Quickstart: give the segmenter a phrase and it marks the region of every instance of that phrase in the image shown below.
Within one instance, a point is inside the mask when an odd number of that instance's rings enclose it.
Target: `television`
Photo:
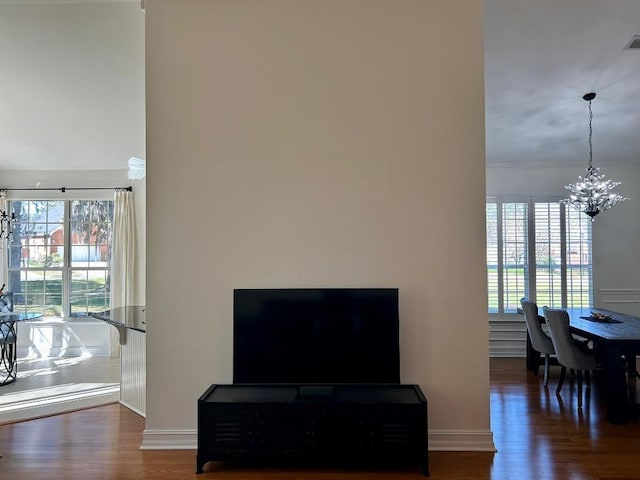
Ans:
[[[398,288],[297,288],[292,289],[235,289],[233,308],[233,383],[339,384],[344,383],[400,383]]]

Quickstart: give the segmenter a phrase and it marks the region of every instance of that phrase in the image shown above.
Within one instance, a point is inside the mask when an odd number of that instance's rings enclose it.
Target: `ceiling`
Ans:
[[[640,50],[624,50],[634,35],[640,35],[640,0],[485,0],[485,59],[486,147],[488,164],[527,164],[536,165],[585,163],[588,159],[588,103],[581,98],[586,93],[594,91],[597,95],[593,102],[593,164],[640,164]]]
[[[138,1],[36,0],[0,0],[0,63],[2,70],[0,77],[0,170],[126,170],[129,157],[145,158],[144,49],[144,14]]]
[[[490,165],[517,164],[543,165],[556,164],[584,164],[588,158],[588,106],[581,96],[590,91],[598,93],[593,105],[593,150],[595,165],[640,163],[640,50],[624,50],[633,35],[640,35],[640,0],[485,0],[486,139],[487,161]],[[3,11],[0,20],[0,58],[3,62],[3,74],[0,78],[0,169],[122,169],[130,156],[144,157],[144,90],[143,65],[138,65],[132,79],[126,77],[131,62],[143,63],[143,22],[139,2],[80,0],[0,0]],[[50,32],[60,28],[67,15],[49,15],[57,25],[20,25],[5,14],[10,8],[75,8],[83,2],[86,8],[97,8],[95,4],[127,5],[136,19],[123,28],[124,12],[114,13],[110,27],[104,20],[94,28],[83,28],[82,18],[77,19],[78,35],[59,38]],[[128,52],[126,61],[90,52],[93,44],[105,45],[99,38],[108,38],[108,27],[128,34],[126,41],[118,40],[110,47]],[[105,94],[99,87],[106,78],[110,89],[117,89],[117,95]],[[54,52],[38,53],[38,49],[54,44],[58,47]],[[86,68],[96,57],[101,59],[99,67]],[[132,104],[136,105],[133,117],[126,112]],[[74,54],[65,49],[74,44]],[[80,34],[89,36],[78,42]]]

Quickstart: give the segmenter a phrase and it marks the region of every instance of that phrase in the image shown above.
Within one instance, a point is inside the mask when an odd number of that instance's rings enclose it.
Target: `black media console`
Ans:
[[[418,385],[398,385],[342,384],[333,386],[244,384],[218,385],[213,384],[198,400],[198,445],[196,473],[202,473],[204,465],[209,461],[221,461],[242,464],[393,467],[421,465],[423,475],[429,476],[427,434],[427,401]]]

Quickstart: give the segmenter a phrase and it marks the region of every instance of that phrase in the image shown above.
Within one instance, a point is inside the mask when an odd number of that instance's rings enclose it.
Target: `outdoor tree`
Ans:
[[[92,245],[97,256],[100,245],[109,245],[108,258],[111,254],[110,247],[111,228],[113,215],[113,202],[109,201],[72,201],[71,216],[72,234],[77,235],[79,243]]]
[[[11,204],[12,211],[15,215],[16,221],[14,225],[13,233],[9,242],[9,289],[15,293],[22,293],[21,273],[18,269],[22,266],[23,258],[23,251],[24,241],[34,234],[34,221],[47,210],[50,202],[44,201],[12,201]]]

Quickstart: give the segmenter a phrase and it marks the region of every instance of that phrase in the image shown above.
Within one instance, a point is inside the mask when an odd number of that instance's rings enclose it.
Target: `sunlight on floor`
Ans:
[[[0,423],[22,419],[44,414],[61,413],[75,408],[91,406],[92,398],[98,404],[103,404],[108,401],[118,401],[120,386],[120,358],[98,357],[85,354],[80,356],[68,357],[34,358],[18,358],[18,373],[16,382],[0,387]]]
[[[66,386],[54,387],[23,392],[22,394],[14,394],[0,400],[0,413],[12,411],[20,409],[67,402],[92,397],[98,394],[102,395],[107,394],[114,394],[119,392],[120,388],[119,384],[105,384],[93,383],[91,384],[71,384]]]

